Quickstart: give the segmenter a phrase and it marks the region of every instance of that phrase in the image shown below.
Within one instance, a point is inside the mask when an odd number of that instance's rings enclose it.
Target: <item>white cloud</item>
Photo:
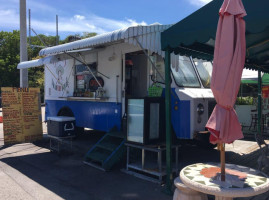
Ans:
[[[51,12],[55,13],[59,10],[53,7],[48,4],[45,4],[40,2],[36,0],[26,0],[27,11],[28,13],[28,9],[31,9],[32,11],[45,12]],[[19,10],[20,0],[0,0],[1,9],[3,10],[6,9],[15,9]]]
[[[147,25],[147,23],[143,21],[139,23],[132,19],[127,19],[127,22],[132,26],[143,25]]]
[[[49,5],[53,5],[53,3],[51,4],[45,4],[35,0],[25,0],[27,1],[26,4],[28,9],[29,7],[32,11],[36,10],[34,11],[42,12],[53,13],[58,14],[56,13],[60,10],[55,8],[55,7]],[[13,0],[16,1],[18,0]],[[47,1],[50,2],[52,1]]]
[[[71,18],[65,18],[61,17],[61,20],[59,20],[59,33],[64,32],[78,33],[87,32],[94,32],[98,33],[98,34],[115,30],[123,28],[130,26],[134,26],[139,24],[143,25],[147,25],[144,21],[140,22],[140,23],[136,21],[131,19],[119,20],[115,20],[101,17],[93,15],[87,16],[75,15]],[[38,30],[43,32],[44,31],[55,32],[55,22],[51,22],[36,20],[32,20],[32,27],[38,31]]]
[[[190,3],[197,6],[202,6],[212,1],[213,0],[189,0]]]
[[[143,21],[139,22],[133,19],[126,18],[122,20],[116,20],[102,17],[91,14],[86,16],[78,14],[76,14],[71,17],[66,17],[62,16],[59,19],[59,35],[66,34],[66,33],[71,34],[86,32],[94,32],[98,33],[98,34],[115,30],[123,28],[130,26],[134,26],[139,24],[146,25],[147,23]],[[19,13],[18,9],[4,9],[0,11],[0,27],[2,30],[11,29],[19,29]],[[49,33],[54,36],[56,31],[56,26],[55,21],[46,19],[46,18],[42,19],[38,19],[32,15],[31,24],[32,28],[39,34]],[[28,19],[27,22],[28,24]]]
[[[5,28],[15,29],[19,29],[19,14],[15,11],[17,10],[12,9],[8,9],[6,10],[0,10],[0,29],[3,30]]]
[[[73,17],[75,21],[78,21],[86,19],[85,18],[85,16],[79,15],[74,15],[74,17]]]

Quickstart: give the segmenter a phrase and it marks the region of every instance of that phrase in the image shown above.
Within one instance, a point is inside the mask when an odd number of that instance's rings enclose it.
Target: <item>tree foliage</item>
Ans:
[[[68,35],[65,39],[60,41],[60,45],[61,44],[67,43],[72,41],[77,40],[83,39],[96,36],[97,34],[98,33],[90,32],[83,32],[82,34]]]
[[[19,87],[20,72],[17,68],[17,66],[20,61],[20,33],[17,29],[12,32],[8,32],[2,31],[0,33],[0,87]],[[28,45],[28,60],[31,60],[40,58],[38,54],[41,48],[48,46],[56,46],[56,36],[48,36],[41,34],[37,36],[33,36],[29,39],[28,37],[28,44],[31,44],[31,46]],[[28,71],[28,75],[29,87],[36,87],[41,89],[41,94],[43,97],[44,89],[44,67],[37,67],[35,68],[30,68]],[[88,37],[92,37],[96,35],[96,33],[85,32],[81,35],[79,34],[67,36],[64,40],[59,41],[60,45],[66,43],[70,41],[70,37],[76,37],[80,39],[83,39]]]
[[[19,76],[20,78],[19,70],[17,70],[17,64],[19,63],[20,59],[19,53],[20,51],[20,36],[19,31],[7,32],[1,31],[0,34],[0,87],[9,86],[15,87],[19,85]]]
[[[97,34],[98,33],[90,32],[83,32],[82,36],[80,37],[83,39],[96,36]]]

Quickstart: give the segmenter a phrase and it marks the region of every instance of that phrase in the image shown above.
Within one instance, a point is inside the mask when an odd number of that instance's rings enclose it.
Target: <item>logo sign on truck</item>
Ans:
[[[74,61],[71,59],[67,59],[69,60],[59,61],[54,63],[50,63],[45,65],[45,85],[46,85],[45,89],[45,93],[46,97],[65,97],[73,95],[74,87],[74,70],[73,72]]]

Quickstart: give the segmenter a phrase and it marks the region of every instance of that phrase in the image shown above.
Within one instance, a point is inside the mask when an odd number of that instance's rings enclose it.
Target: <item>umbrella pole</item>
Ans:
[[[220,143],[219,145],[220,149],[221,166],[221,181],[225,181],[225,145],[224,143]]]

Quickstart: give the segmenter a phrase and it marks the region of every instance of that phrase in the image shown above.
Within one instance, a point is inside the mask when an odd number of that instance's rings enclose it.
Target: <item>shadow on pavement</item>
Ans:
[[[104,172],[83,164],[84,154],[105,134],[94,131],[88,131],[84,134],[79,136],[73,143],[73,153],[67,151],[59,155],[53,152],[40,153],[36,148],[32,150],[32,154],[23,156],[7,157],[15,152],[5,154],[6,158],[0,160],[31,179],[64,199],[106,199],[110,200],[133,199],[155,199],[162,200],[171,199],[171,196],[168,196],[161,192],[164,188],[160,185],[139,179],[121,172],[120,169],[124,167],[125,161],[113,168],[112,172]],[[201,148],[191,143],[183,142],[179,150],[179,168],[181,169],[190,164],[204,162],[220,162],[220,153],[215,149],[207,149]],[[257,159],[259,155],[259,148],[252,152],[244,155],[231,151],[226,151],[226,163],[232,163],[253,168],[257,168]],[[33,143],[37,147],[49,149],[49,141],[48,137],[44,137],[44,139]],[[2,149],[9,147],[3,146]],[[27,151],[31,151],[30,147]]]
[[[123,173],[118,170],[113,171],[113,173],[109,172],[103,172],[87,166],[81,162],[81,157],[69,156],[60,157],[52,153],[41,153],[43,154],[6,158],[2,159],[2,161],[39,184],[61,197],[65,199],[113,199],[117,200],[124,199],[169,199],[171,198],[161,192],[162,188],[161,186],[141,180]]]
[[[9,166],[15,169],[20,173],[26,176],[35,182],[51,191],[64,199],[105,199],[109,200],[134,199],[155,199],[162,200],[171,199],[171,197],[163,193],[162,194],[163,186],[139,179],[121,172],[119,167],[115,167],[111,172],[104,172],[83,164],[84,154],[84,150],[87,152],[90,148],[103,135],[91,133],[79,137],[74,142],[75,151],[73,153],[66,151],[59,155],[53,152],[38,153],[38,150],[33,149],[30,155],[19,156],[13,157],[8,155],[0,160]],[[41,148],[49,148],[48,138],[43,139],[45,140],[34,142],[35,145]],[[32,149],[26,149],[29,151]]]

